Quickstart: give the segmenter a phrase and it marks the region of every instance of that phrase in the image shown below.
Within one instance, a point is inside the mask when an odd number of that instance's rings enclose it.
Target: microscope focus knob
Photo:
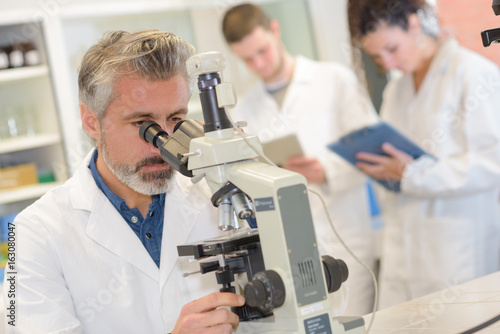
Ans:
[[[322,258],[323,265],[325,274],[325,278],[328,290],[328,293],[332,293],[340,289],[342,283],[346,281],[348,277],[349,273],[348,268],[344,261],[340,259],[336,259],[330,256],[324,255]]]
[[[255,274],[252,281],[247,284],[244,289],[244,295],[247,305],[258,308],[264,313],[271,312],[275,308],[280,307],[284,303],[286,294],[285,291],[285,287],[279,274],[272,270],[266,270]]]

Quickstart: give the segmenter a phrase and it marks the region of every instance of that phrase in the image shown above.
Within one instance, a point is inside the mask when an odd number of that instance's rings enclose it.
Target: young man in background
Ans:
[[[263,143],[290,134],[296,134],[303,150],[303,155],[289,157],[283,167],[304,175],[312,188],[321,193],[327,204],[329,213],[341,236],[352,250],[370,267],[374,267],[374,237],[372,232],[366,183],[367,178],[327,149],[327,144],[352,131],[378,121],[372,105],[352,71],[337,63],[314,61],[301,56],[294,57],[286,49],[282,41],[279,23],[269,18],[258,5],[242,4],[229,9],[224,16],[222,28],[226,40],[232,50],[261,81],[231,111],[234,120],[244,120],[248,122],[247,132],[257,135]],[[313,195],[310,200],[321,253],[343,259],[349,267],[349,278],[347,282],[349,293],[346,315],[361,315],[371,312],[373,304],[373,285],[369,273],[348,254],[333,233],[319,199]]]

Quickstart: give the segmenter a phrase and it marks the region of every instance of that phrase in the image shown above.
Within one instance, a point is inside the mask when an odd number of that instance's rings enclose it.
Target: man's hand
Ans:
[[[323,167],[317,159],[300,155],[298,156],[294,156],[287,159],[286,164],[282,167],[288,170],[302,174],[310,183],[322,184],[326,183],[326,175]]]
[[[243,296],[232,293],[225,293],[217,292],[186,304],[182,309],[172,334],[203,333],[211,334],[226,333],[230,333],[239,326],[239,317],[226,308],[219,308],[223,306],[232,307],[244,305],[245,301]]]
[[[389,143],[384,143],[382,146],[382,151],[390,156],[385,156],[362,152],[356,154],[356,158],[366,162],[357,162],[356,165],[362,172],[378,180],[401,180],[405,168],[408,163],[414,160],[413,158],[404,152],[397,149]]]

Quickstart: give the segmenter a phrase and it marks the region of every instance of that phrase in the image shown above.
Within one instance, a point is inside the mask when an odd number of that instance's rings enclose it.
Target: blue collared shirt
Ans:
[[[96,149],[88,166],[98,187],[106,196],[112,204],[139,238],[146,249],[158,267],[160,266],[161,247],[164,217],[165,192],[159,195],[153,195],[149,210],[145,218],[142,215],[138,208],[129,208],[124,200],[111,191],[104,182],[96,167],[96,162],[98,154]]]

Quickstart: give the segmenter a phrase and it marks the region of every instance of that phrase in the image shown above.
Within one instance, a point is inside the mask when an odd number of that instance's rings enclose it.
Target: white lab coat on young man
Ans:
[[[299,56],[296,59],[294,74],[288,87],[281,109],[273,97],[267,92],[264,84],[260,83],[246,95],[230,113],[234,121],[243,120],[248,122],[247,133],[257,135],[263,143],[292,133],[297,135],[305,155],[318,158],[327,173],[327,184],[322,186],[308,185],[321,193],[327,204],[329,212],[340,234],[354,252],[370,266],[374,263],[373,235],[371,230],[368,197],[366,190],[366,177],[326,148],[327,144],[352,131],[377,121],[377,117],[369,99],[363,92],[354,74],[348,69],[339,64],[313,61]],[[349,297],[346,314],[359,315],[370,312],[372,307],[373,287],[369,273],[356,262],[340,244],[332,231],[318,197],[311,193],[310,197],[316,233],[320,246],[321,256],[326,254],[342,259],[347,263],[350,272],[348,281]]]
[[[415,91],[411,75],[405,75],[389,83],[384,93],[381,118],[393,125],[436,157],[436,161],[429,158],[418,158],[404,169],[401,194],[385,193],[383,212],[386,225],[382,256],[382,266],[380,278],[381,294],[381,307],[397,304],[495,271],[500,270],[500,217],[499,206],[500,158],[500,72],[495,64],[461,47],[453,40],[449,40],[440,47],[418,92]]]
[[[17,256],[14,270],[7,271],[17,271],[16,286],[16,327],[6,325],[7,333],[134,333],[171,333],[183,305],[219,289],[214,274],[194,275],[184,278],[181,273],[199,270],[198,263],[188,263],[188,257],[178,258],[176,245],[203,240],[219,234],[215,210],[203,182],[194,184],[187,178],[177,174],[166,197],[160,268],[158,268],[138,238],[104,194],[98,188],[88,167],[91,155],[88,155],[73,177],[63,185],[52,190],[31,206],[19,214],[15,222]],[[6,306],[11,302],[5,290]]]

